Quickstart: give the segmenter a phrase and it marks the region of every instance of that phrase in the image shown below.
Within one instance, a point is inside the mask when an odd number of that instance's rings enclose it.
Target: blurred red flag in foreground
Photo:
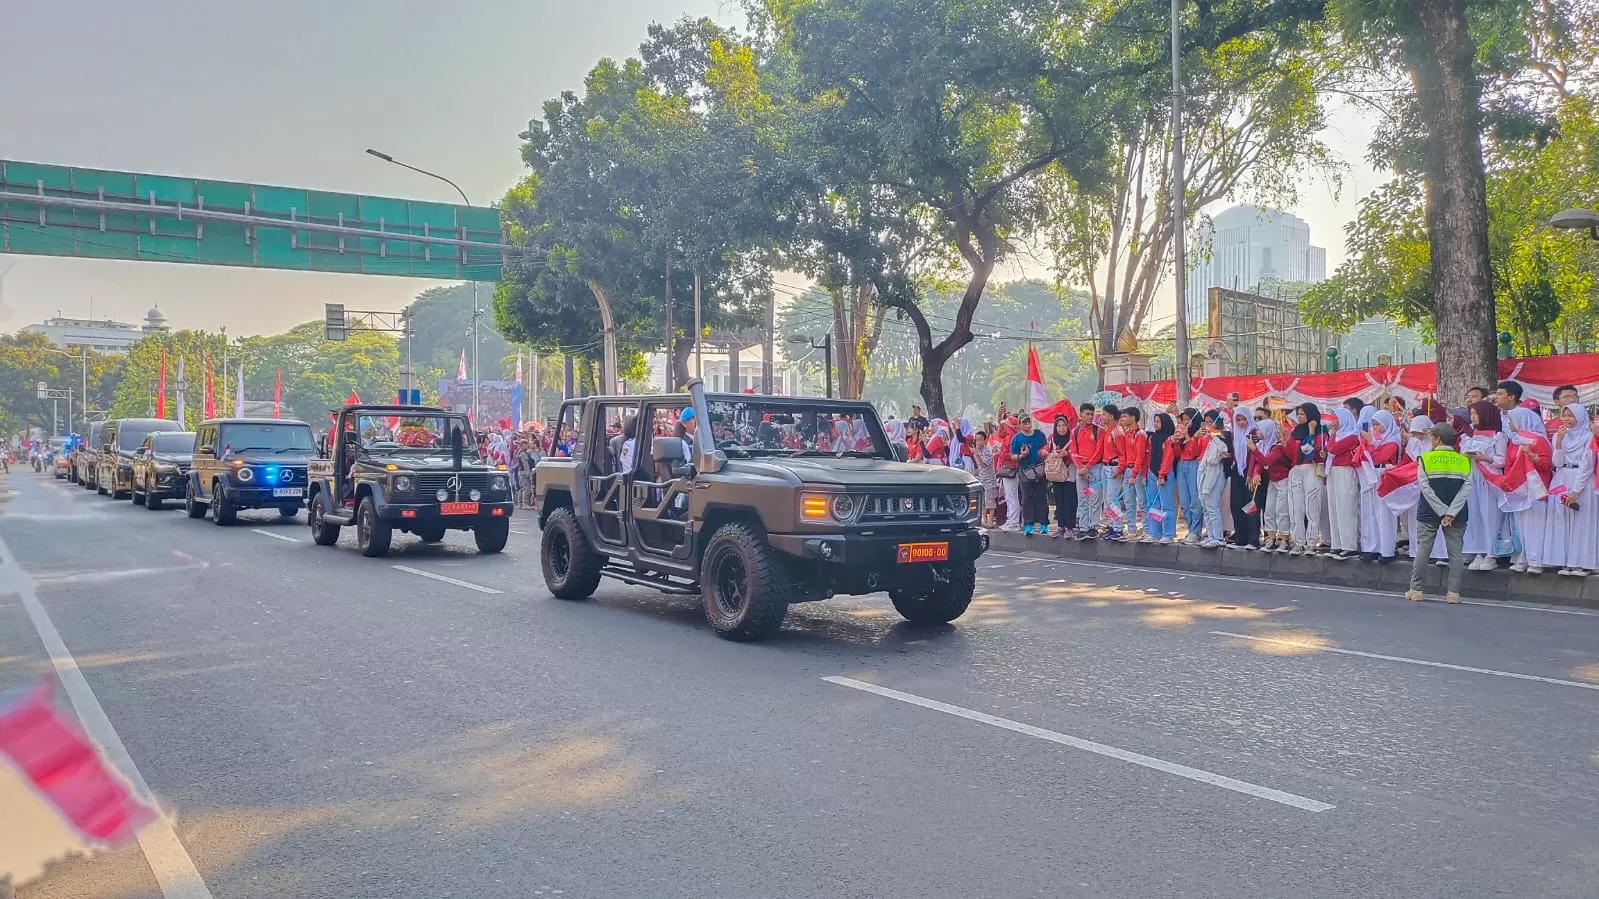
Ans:
[[[107,765],[74,719],[55,707],[47,681],[0,704],[0,875],[10,874],[17,886],[37,876],[46,863],[73,853],[117,846],[134,839],[137,828],[156,817],[156,811],[136,797],[127,782]]]

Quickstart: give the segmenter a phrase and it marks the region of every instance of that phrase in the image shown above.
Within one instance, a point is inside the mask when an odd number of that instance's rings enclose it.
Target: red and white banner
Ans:
[[[1252,375],[1193,379],[1191,405],[1200,409],[1219,406],[1231,392],[1238,392],[1241,404],[1252,407],[1276,397],[1294,405],[1306,402],[1332,406],[1351,396],[1370,403],[1385,394],[1400,397],[1408,407],[1421,398],[1436,395],[1436,365],[1432,362],[1298,375],[1290,374]],[[1577,386],[1580,404],[1599,404],[1599,354],[1570,354],[1498,361],[1498,380],[1516,380],[1524,387],[1524,396],[1551,407],[1555,388],[1568,384]],[[1133,398],[1148,412],[1158,411],[1175,400],[1175,382],[1168,380],[1117,385],[1107,388]],[[1448,407],[1462,404],[1462,397],[1438,397]]]

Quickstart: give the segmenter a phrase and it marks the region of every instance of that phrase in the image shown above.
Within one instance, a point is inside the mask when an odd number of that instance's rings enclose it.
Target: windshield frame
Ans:
[[[454,453],[447,436],[453,426],[459,428],[462,434],[462,459],[481,463],[485,458],[479,454],[477,438],[467,417],[459,413],[432,411],[409,415],[397,415],[362,412],[353,414],[347,420],[357,436],[357,448],[360,455],[388,455],[449,456]],[[438,441],[437,445],[408,445],[401,440],[401,434],[410,419],[421,420]],[[380,426],[385,435],[376,439],[365,437],[368,427]],[[390,418],[400,419],[392,429],[387,423]],[[436,432],[431,429],[435,424],[440,426]]]
[[[195,436],[193,432],[176,431],[178,432],[156,432],[146,436],[150,443],[150,451],[152,455],[192,454],[194,447],[194,440]],[[182,446],[181,450],[162,449],[159,444],[163,437]]]
[[[175,426],[169,429],[150,422],[139,422],[125,421],[118,424],[115,433],[113,448],[115,451],[131,453],[137,451],[147,438],[154,434],[181,431],[174,422],[165,422]]]
[[[806,398],[802,400],[761,395],[713,394],[706,397],[707,412],[713,428],[731,418],[733,426],[741,430],[753,440],[761,418],[769,415],[788,416],[791,420],[780,425],[793,427],[803,435],[808,427],[811,435],[798,447],[772,447],[761,445],[724,447],[725,440],[714,445],[730,458],[863,458],[891,462],[896,461],[880,419],[872,406],[855,401]],[[869,449],[858,447],[858,437],[851,436],[849,444],[823,449],[823,443],[832,443],[833,425],[841,417],[864,420]],[[824,436],[817,430],[816,424],[824,416],[829,428]],[[854,435],[856,429],[852,423],[850,434]],[[752,416],[757,420],[754,425],[749,422]]]

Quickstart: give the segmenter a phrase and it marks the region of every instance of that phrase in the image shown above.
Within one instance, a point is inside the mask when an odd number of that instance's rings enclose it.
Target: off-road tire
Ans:
[[[474,540],[478,550],[482,554],[497,554],[503,550],[508,540],[509,532],[509,519],[490,519],[473,527]]]
[[[130,499],[133,505],[138,506],[146,506],[147,494],[141,495],[137,488],[136,481],[130,488]]]
[[[104,496],[109,494],[109,492],[104,486],[100,484],[97,477],[93,490],[94,488],[97,495]]]
[[[760,531],[751,525],[736,522],[721,526],[712,535],[704,553],[700,574],[702,601],[707,621],[719,636],[736,641],[762,640],[778,633],[790,605],[792,582],[780,556]]]
[[[425,543],[437,543],[442,541],[445,537],[447,530],[442,524],[424,526],[423,528],[413,529],[412,533]]]
[[[215,525],[224,527],[233,525],[237,518],[237,511],[227,499],[223,486],[219,483],[213,483],[212,500],[210,504],[212,518]]]
[[[313,542],[320,546],[331,546],[336,544],[340,536],[341,526],[334,524],[326,523],[325,518],[327,503],[325,493],[318,493],[312,500],[308,513],[308,524],[310,528]]]
[[[370,557],[382,557],[388,553],[392,541],[393,529],[390,523],[381,519],[376,512],[375,502],[370,495],[361,500],[357,510],[357,544],[363,555]]]
[[[162,498],[157,495],[154,489],[153,481],[147,481],[144,506],[148,511],[160,511],[163,507],[163,503]]]
[[[208,507],[198,501],[194,494],[193,482],[191,482],[186,486],[185,495],[185,511],[188,518],[197,520],[205,517]]]
[[[541,545],[541,568],[547,588],[554,597],[565,600],[580,600],[588,598],[597,589],[605,560],[594,548],[583,533],[571,508],[563,507],[551,512],[544,524]]]
[[[299,509],[298,507],[279,507],[279,512],[280,518],[290,518],[294,516],[298,513]]]
[[[925,590],[913,591],[902,588],[889,591],[894,608],[907,620],[919,624],[946,624],[959,618],[966,612],[975,591],[976,579],[975,561],[949,564],[947,581],[935,581]]]

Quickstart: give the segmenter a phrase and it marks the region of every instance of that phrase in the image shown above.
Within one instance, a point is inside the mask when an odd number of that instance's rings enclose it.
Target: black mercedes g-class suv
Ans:
[[[965,613],[975,589],[975,561],[987,549],[988,535],[980,528],[981,490],[977,480],[958,468],[906,464],[890,446],[872,406],[864,402],[731,394],[706,396],[697,378],[684,395],[588,398],[566,402],[555,425],[556,442],[568,455],[547,455],[538,465],[535,503],[542,531],[542,569],[549,591],[559,599],[586,599],[603,578],[701,597],[706,618],[718,634],[733,639],[759,639],[778,632],[790,604],[887,590],[896,609],[912,622],[947,623]]]
[[[228,418],[203,421],[196,429],[184,498],[188,518],[202,519],[209,509],[214,523],[222,527],[233,524],[240,509],[276,509],[284,519],[297,514],[306,496],[308,462],[315,452],[313,433],[306,422],[288,419],[252,418]]]
[[[314,542],[324,546],[336,544],[342,526],[355,525],[359,550],[369,557],[383,556],[388,551],[395,530],[412,533],[426,542],[440,542],[448,529],[471,530],[480,553],[499,553],[507,543],[514,506],[509,473],[503,466],[490,465],[480,458],[465,415],[437,408],[361,404],[341,407],[319,458],[312,460],[308,519]]]

